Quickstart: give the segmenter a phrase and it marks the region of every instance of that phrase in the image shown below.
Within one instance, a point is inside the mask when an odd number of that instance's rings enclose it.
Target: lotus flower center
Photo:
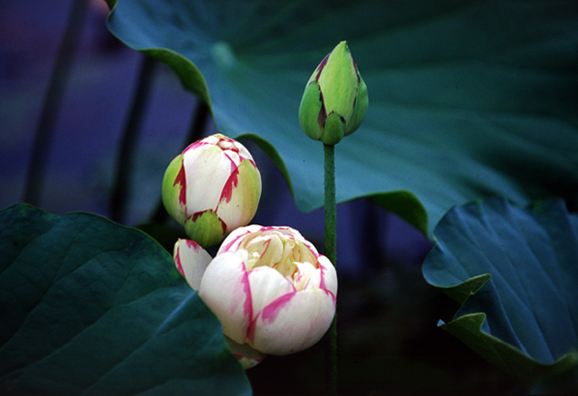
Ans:
[[[276,270],[297,286],[303,283],[303,269],[307,268],[307,273],[316,268],[317,264],[316,257],[307,246],[291,237],[275,234],[274,235],[260,236],[254,238],[243,247],[248,252],[248,258],[247,269],[249,270],[261,266],[268,266]]]
[[[224,151],[229,150],[234,151],[238,151],[233,142],[232,142],[228,140],[222,139],[217,143],[218,147],[222,149]]]

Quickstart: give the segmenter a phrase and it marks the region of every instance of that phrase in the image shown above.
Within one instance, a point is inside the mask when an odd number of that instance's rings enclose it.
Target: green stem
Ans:
[[[336,213],[335,164],[334,145],[324,145],[324,159],[325,179],[324,183],[325,189],[325,255],[336,267]],[[337,395],[337,315],[335,315],[328,333],[327,365],[326,369],[328,392],[331,395]]]
[[[71,9],[67,19],[67,23],[58,51],[54,68],[51,75],[49,85],[45,95],[39,120],[35,133],[23,200],[28,203],[36,206],[40,205],[41,195],[44,185],[55,125],[64,95],[65,86],[70,75],[74,58],[74,54],[79,43],[89,4],[88,0],[77,0],[72,2]]]
[[[336,265],[336,209],[335,186],[335,172],[334,149],[334,145],[324,145],[325,171],[325,254],[334,265]]]
[[[124,217],[129,198],[129,186],[132,180],[135,152],[139,134],[139,130],[144,119],[146,107],[150,96],[150,92],[155,63],[154,59],[148,56],[141,55],[142,59],[140,65],[140,69],[137,86],[133,95],[130,112],[124,126],[124,130],[118,155],[118,163],[116,169],[116,177],[113,189],[110,205],[110,213],[111,219],[117,222],[122,222]]]

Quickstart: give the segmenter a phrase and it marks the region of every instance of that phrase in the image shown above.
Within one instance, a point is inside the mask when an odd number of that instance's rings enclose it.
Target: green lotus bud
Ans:
[[[352,57],[346,41],[342,41],[331,51],[319,65],[311,76],[306,86],[301,102],[299,112],[299,121],[302,128],[309,137],[315,140],[319,140],[328,145],[333,145],[339,142],[343,137],[351,134],[360,127],[367,110],[368,104],[368,96],[366,84],[360,74]]]

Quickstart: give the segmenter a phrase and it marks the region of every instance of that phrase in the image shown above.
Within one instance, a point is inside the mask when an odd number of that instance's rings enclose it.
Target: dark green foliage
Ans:
[[[424,276],[429,283],[440,288],[462,305],[452,321],[441,326],[461,339],[484,358],[501,368],[527,387],[531,387],[542,379],[570,368],[577,362],[578,328],[578,267],[576,263],[578,255],[578,215],[568,213],[563,200],[542,201],[526,209],[513,206],[504,199],[489,199],[454,208],[440,222],[433,233],[438,243],[427,257],[423,267]]]
[[[502,194],[519,203],[553,194],[574,199],[578,198],[578,94],[578,59],[576,55],[578,5],[572,1],[480,1],[476,2],[424,1],[389,2],[374,0],[330,2],[320,1],[265,2],[120,0],[108,19],[109,30],[129,46],[162,60],[177,72],[185,87],[210,104],[218,129],[231,138],[249,132],[278,150],[274,160],[288,176],[298,208],[308,211],[323,205],[323,157],[321,145],[310,141],[298,125],[298,108],[306,81],[321,59],[339,42],[346,39],[369,89],[369,109],[362,127],[336,147],[337,200],[341,202],[363,196],[407,190],[403,204],[388,200],[379,200],[389,209],[423,230],[427,223],[414,221],[427,210],[430,232],[449,207],[482,197]]]
[[[0,318],[0,394],[114,395],[137,394],[249,394],[251,390],[242,369],[226,347],[219,322],[175,270],[171,256],[157,243],[140,231],[119,225],[99,216],[83,213],[52,215],[22,203],[0,212]]]

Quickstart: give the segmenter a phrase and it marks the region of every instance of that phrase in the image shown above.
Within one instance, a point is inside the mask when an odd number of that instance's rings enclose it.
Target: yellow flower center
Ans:
[[[315,268],[317,261],[314,255],[309,248],[300,241],[288,236],[278,233],[271,233],[265,234],[261,234],[252,238],[244,243],[240,248],[246,250],[248,254],[248,261],[247,270],[262,266],[267,266],[276,270],[289,280],[294,283],[296,288],[301,289],[308,276],[303,276],[302,271],[309,272]]]

